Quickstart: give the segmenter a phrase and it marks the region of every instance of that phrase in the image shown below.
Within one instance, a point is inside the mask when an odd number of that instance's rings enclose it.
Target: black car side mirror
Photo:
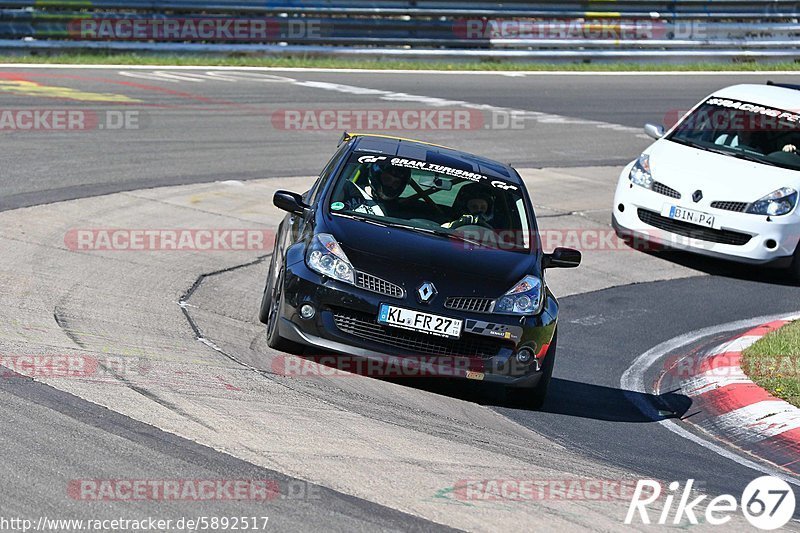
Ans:
[[[574,268],[580,265],[582,258],[581,252],[577,250],[569,248],[558,247],[550,254],[543,254],[542,266],[544,269],[551,268]]]
[[[275,206],[284,211],[298,215],[303,216],[310,210],[310,207],[304,203],[302,195],[297,193],[283,190],[277,190],[273,197],[273,202]]]

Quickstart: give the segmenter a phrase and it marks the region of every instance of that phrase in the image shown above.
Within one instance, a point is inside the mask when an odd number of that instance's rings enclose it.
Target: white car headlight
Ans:
[[[630,181],[635,184],[648,189],[652,189],[653,184],[653,180],[650,167],[649,156],[643,153],[634,164],[629,174]]]
[[[352,265],[338,243],[332,235],[323,233],[315,236],[309,246],[306,258],[308,267],[320,274],[327,276],[333,279],[351,284],[355,284],[355,272]]]
[[[534,276],[526,276],[494,303],[493,313],[500,314],[523,315],[531,315],[536,314],[540,311],[543,304],[544,296],[542,280]]]
[[[778,216],[786,214],[792,211],[797,204],[798,196],[798,192],[794,189],[788,187],[784,187],[775,191],[752,203],[747,210],[747,213],[774,216]]]

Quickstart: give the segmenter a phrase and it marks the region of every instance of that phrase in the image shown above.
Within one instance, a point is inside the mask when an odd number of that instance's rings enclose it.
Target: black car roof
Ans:
[[[488,177],[495,178],[514,184],[521,184],[521,180],[513,168],[506,164],[455,149],[414,140],[386,136],[354,134],[352,150],[414,159],[465,170],[482,174]]]

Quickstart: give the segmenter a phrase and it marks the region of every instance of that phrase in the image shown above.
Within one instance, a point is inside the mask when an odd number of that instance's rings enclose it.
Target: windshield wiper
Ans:
[[[743,152],[730,152],[730,156],[731,155],[737,158],[754,162],[766,164],[772,166],[778,166],[777,164],[768,160],[760,158],[757,156],[741,151]]]
[[[340,213],[334,213],[335,215],[369,223],[382,227],[387,227],[403,229],[439,236],[450,238],[479,246],[484,246],[484,243],[465,237],[461,235],[448,232],[444,230],[439,230],[431,228],[424,228],[401,224],[377,221],[373,219],[360,215]]]
[[[370,218],[360,215],[340,213],[332,213],[339,216],[351,219],[365,222],[382,227],[389,227],[388,223],[381,222],[374,219]]]
[[[431,228],[424,228],[406,225],[396,224],[390,224],[391,227],[401,228],[433,235],[450,238],[478,246],[484,246],[484,243],[466,237],[461,235],[448,232],[443,229],[439,230]]]
[[[766,164],[772,166],[779,166],[768,160],[760,158],[756,156],[743,151],[737,148],[732,148],[728,149],[705,146],[690,140],[673,137],[669,139],[677,143],[718,154],[729,156],[754,162]]]
[[[677,137],[672,137],[668,140],[687,146],[723,155],[728,155],[734,152],[726,150],[707,146],[690,140]]]

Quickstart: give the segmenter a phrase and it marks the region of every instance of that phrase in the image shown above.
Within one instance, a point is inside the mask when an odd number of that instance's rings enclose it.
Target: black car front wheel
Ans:
[[[536,410],[540,409],[544,404],[551,379],[553,371],[557,345],[557,329],[550,344],[546,353],[542,369],[542,375],[536,386],[532,388],[526,388],[510,387],[506,388],[506,398],[515,406]]]
[[[280,351],[294,353],[302,351],[299,345],[280,336],[278,325],[280,318],[280,312],[283,294],[282,292],[284,277],[284,270],[282,267],[277,276],[275,274],[275,260],[274,256],[270,265],[270,269],[259,312],[259,320],[267,326],[267,343],[270,348]]]
[[[795,284],[800,285],[800,244],[798,244],[794,254],[792,262],[790,266],[788,267],[787,272],[791,281]]]
[[[264,324],[268,324],[270,313],[272,306],[272,295],[274,288],[274,277],[276,265],[276,255],[273,253],[268,269],[266,285],[263,293],[258,317],[260,322]]]

